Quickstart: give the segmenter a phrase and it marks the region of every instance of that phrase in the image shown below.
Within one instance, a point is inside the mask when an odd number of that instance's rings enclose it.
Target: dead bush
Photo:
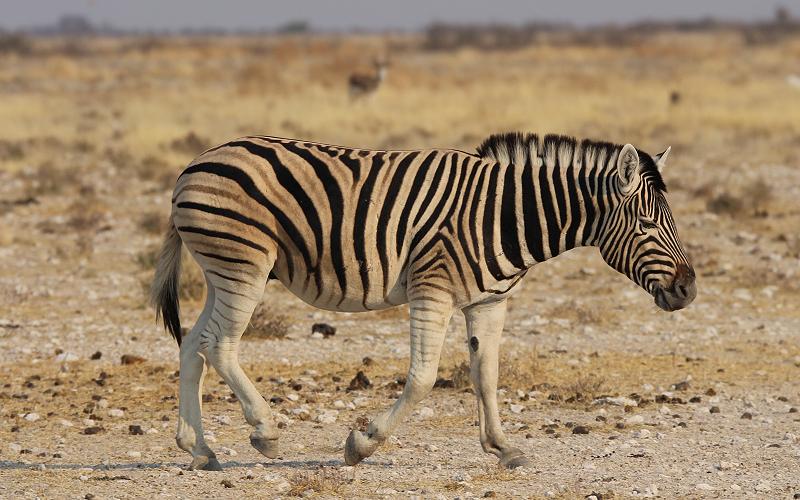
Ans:
[[[287,493],[290,496],[307,496],[309,491],[320,494],[337,495],[345,486],[353,481],[345,477],[343,473],[333,470],[323,468],[315,471],[301,472],[293,474],[289,479],[291,487]]]
[[[79,233],[92,234],[96,233],[106,218],[108,211],[107,205],[94,195],[93,190],[87,189],[82,195],[68,207],[67,211],[68,217],[67,222],[67,226],[71,229]]]
[[[772,196],[772,190],[770,185],[765,182],[763,178],[759,178],[752,183],[748,183],[742,190],[742,197],[746,202],[749,207],[751,207],[754,213],[758,213],[766,211]]]
[[[137,168],[138,176],[141,180],[154,182],[160,189],[170,189],[174,186],[177,176],[175,169],[170,166],[165,160],[157,156],[149,155],[139,162]]]
[[[735,196],[729,193],[722,193],[708,200],[706,206],[710,212],[720,215],[737,216],[744,212],[745,205],[741,198]]]
[[[28,196],[58,195],[64,193],[67,187],[75,186],[75,172],[68,169],[59,167],[54,163],[50,161],[45,161],[33,169],[23,172],[22,176],[25,181]]]
[[[154,235],[163,233],[165,230],[165,223],[167,219],[164,214],[157,212],[150,212],[145,214],[140,218],[139,225],[141,230],[148,234]]]
[[[173,151],[184,154],[193,155],[197,155],[209,148],[211,144],[208,139],[200,136],[193,131],[189,131],[184,137],[177,138],[170,142],[169,146]]]
[[[290,324],[288,316],[272,311],[263,304],[259,304],[256,308],[251,318],[250,323],[244,333],[244,338],[273,339],[283,339],[288,335]]]
[[[468,361],[462,361],[461,363],[454,366],[450,371],[449,378],[453,383],[453,387],[457,389],[463,389],[471,387],[472,383],[470,377],[470,366]]]
[[[0,54],[30,55],[33,51],[33,43],[26,35],[13,33],[11,34],[0,34]]]

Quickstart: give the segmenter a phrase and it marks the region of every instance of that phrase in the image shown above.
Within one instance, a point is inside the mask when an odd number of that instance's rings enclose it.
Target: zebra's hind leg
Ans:
[[[421,298],[409,302],[410,308],[411,342],[410,365],[405,386],[401,396],[390,409],[373,420],[369,425],[366,433],[354,430],[350,433],[345,446],[345,462],[349,465],[354,465],[372,454],[388,437],[396,427],[408,414],[432,389],[436,379],[440,356],[446,330],[452,311],[450,297],[422,296]],[[433,294],[438,290],[426,290]]]
[[[239,364],[238,356],[240,339],[248,324],[255,308],[261,300],[268,273],[257,279],[248,278],[247,283],[238,278],[226,280],[224,272],[215,275],[217,281],[215,302],[211,314],[208,327],[204,332],[202,341],[211,363],[239,400],[246,420],[254,429],[250,436],[251,445],[268,458],[276,458],[278,454],[278,432],[269,406]],[[271,268],[271,261],[266,270]]]
[[[470,376],[473,383],[478,401],[478,406],[481,444],[485,452],[494,454],[500,458],[500,464],[505,467],[512,468],[530,465],[530,460],[517,448],[510,445],[502,430],[497,401],[497,390],[499,346],[506,313],[506,299],[495,302],[474,305],[463,309],[466,318],[468,339],[470,354]]]
[[[214,288],[207,279],[207,297],[205,307],[193,328],[182,340],[180,351],[180,378],[179,401],[179,415],[176,440],[178,446],[191,454],[193,459],[189,469],[216,470],[222,470],[213,451],[208,447],[204,439],[201,419],[202,405],[201,394],[206,368],[206,360],[204,355],[201,351],[200,334],[205,328],[210,317],[214,302]]]

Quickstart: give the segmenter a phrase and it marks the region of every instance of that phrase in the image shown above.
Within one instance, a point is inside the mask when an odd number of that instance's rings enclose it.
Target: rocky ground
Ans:
[[[578,249],[532,270],[512,299],[502,350],[500,402],[504,426],[511,440],[532,458],[532,467],[507,472],[479,448],[476,404],[465,375],[466,350],[463,316],[453,318],[436,388],[384,447],[356,468],[343,465],[345,436],[391,404],[402,388],[408,353],[406,309],[351,315],[317,311],[301,303],[275,283],[268,284],[261,317],[242,343],[241,363],[273,406],[282,430],[282,458],[267,461],[248,445],[249,430],[234,396],[212,371],[204,388],[204,426],[225,470],[216,473],[186,471],[190,458],[175,446],[178,358],[174,341],[155,324],[145,297],[176,171],[139,152],[135,126],[106,129],[98,123],[135,123],[141,101],[124,105],[126,96],[148,91],[83,82],[74,87],[33,78],[42,68],[31,63],[12,79],[10,62],[2,60],[0,88],[8,98],[3,121],[27,127],[30,138],[0,141],[0,150],[13,168],[0,168],[0,498],[267,497],[309,496],[359,498],[410,496],[433,498],[503,497],[612,498],[648,497],[791,498],[800,494],[800,296],[798,265],[800,254],[800,180],[796,138],[784,130],[740,142],[742,129],[714,129],[724,142],[691,120],[677,121],[705,136],[701,145],[677,147],[665,175],[677,224],[698,273],[698,298],[688,309],[670,314],[658,310],[648,295],[606,267],[594,249]],[[55,111],[53,127],[88,131],[90,140],[52,139],[21,103],[55,102],[49,91],[79,96],[80,112]],[[183,320],[191,326],[202,304],[202,288],[191,266],[184,274]],[[202,111],[192,115],[165,96],[143,98],[173,108],[183,130],[203,129]],[[185,161],[204,145],[196,135],[183,133],[168,146],[168,153]],[[458,59],[420,55],[409,64],[473,64],[469,53]],[[153,64],[140,78],[167,86],[163,77],[181,69]],[[427,136],[425,143],[471,148],[475,145]],[[334,336],[311,335],[315,322],[335,326]],[[731,96],[763,96],[759,86]],[[151,155],[163,154],[166,137],[160,137]],[[125,62],[132,66],[159,59],[154,55]],[[88,78],[88,66],[81,66],[70,78]],[[81,85],[87,85],[100,99],[88,100]],[[292,128],[276,116],[278,133]],[[713,66],[708,77],[731,74]],[[658,131],[642,129],[651,144]],[[357,112],[372,116],[367,104]]]

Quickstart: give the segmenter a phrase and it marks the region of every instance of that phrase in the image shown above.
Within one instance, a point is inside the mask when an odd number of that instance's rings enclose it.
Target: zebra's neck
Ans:
[[[601,156],[583,156],[578,148],[562,151],[556,149],[543,157],[532,156],[525,163],[521,174],[522,196],[522,220],[525,231],[524,240],[528,255],[524,257],[527,265],[533,265],[580,246],[595,246],[609,210],[617,198],[609,167],[616,153],[612,150]]]

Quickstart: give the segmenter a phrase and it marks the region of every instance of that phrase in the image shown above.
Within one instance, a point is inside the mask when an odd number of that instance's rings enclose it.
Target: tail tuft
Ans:
[[[178,291],[181,263],[181,254],[182,240],[170,220],[170,227],[159,255],[154,280],[151,286],[150,297],[151,304],[156,308],[156,320],[163,318],[164,326],[181,346],[181,336],[180,311]]]

